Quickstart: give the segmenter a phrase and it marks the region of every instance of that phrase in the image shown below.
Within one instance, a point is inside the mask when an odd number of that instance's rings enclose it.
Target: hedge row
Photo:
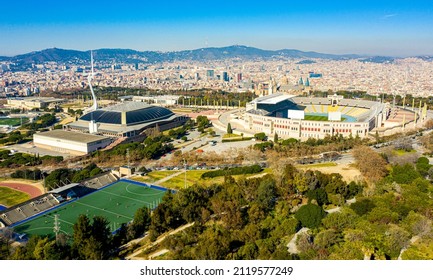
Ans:
[[[218,170],[210,171],[202,174],[200,178],[212,178],[220,176],[230,175],[251,174],[258,173],[262,171],[262,168],[258,165],[252,165],[250,166],[238,167],[222,169]]]
[[[229,139],[231,138],[226,139],[222,139],[223,144],[225,142],[232,142],[243,141],[247,141],[252,139],[254,137],[245,137],[241,138],[237,138]]]

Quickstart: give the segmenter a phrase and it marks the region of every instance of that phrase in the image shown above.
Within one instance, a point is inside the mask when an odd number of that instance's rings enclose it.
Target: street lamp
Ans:
[[[187,180],[186,182],[187,176],[187,162],[184,158],[183,160],[185,169],[184,178],[184,187],[186,190],[187,186]]]

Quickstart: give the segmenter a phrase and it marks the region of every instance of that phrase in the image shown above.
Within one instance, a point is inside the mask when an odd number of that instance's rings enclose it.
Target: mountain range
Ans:
[[[327,54],[315,52],[306,52],[293,49],[271,50],[267,50],[239,45],[232,46],[216,48],[216,47],[203,48],[191,50],[164,52],[152,51],[139,51],[128,49],[101,49],[93,50],[94,58],[100,63],[153,63],[190,60],[195,61],[204,61],[234,59],[256,60],[285,59],[334,59],[336,60],[366,57],[352,54],[343,55]],[[53,61],[59,63],[73,63],[77,64],[84,63],[89,63],[90,57],[90,51],[69,50],[56,48],[41,50],[11,57],[0,56],[0,61],[9,61],[18,64],[39,64]]]
[[[190,50],[165,52],[155,51],[138,51],[130,49],[110,49],[106,48],[93,50],[94,57],[98,64],[150,63],[149,64],[155,63],[192,60],[193,61],[210,61],[230,59],[251,60],[293,59],[299,59],[305,62],[314,63],[314,59],[324,59],[337,60],[358,59],[362,62],[381,63],[393,63],[396,57],[389,56],[374,56],[351,54],[345,54],[341,55],[320,53],[311,51],[307,52],[294,49],[270,50],[265,50],[257,48],[240,45],[234,45],[225,47],[212,47]],[[54,62],[67,64],[86,65],[90,64],[90,51],[71,50],[56,48],[51,48],[10,57],[4,56],[0,56],[0,62],[3,61],[11,62],[20,68],[34,64],[40,64],[48,62]],[[427,61],[433,61],[433,56],[417,56],[415,57]]]

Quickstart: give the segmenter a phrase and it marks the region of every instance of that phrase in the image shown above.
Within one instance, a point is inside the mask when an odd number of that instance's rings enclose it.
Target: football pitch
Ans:
[[[0,118],[0,125],[6,125],[15,126],[19,126],[21,123],[21,118]],[[29,121],[28,118],[22,118],[22,123],[24,124],[28,122]]]
[[[320,121],[328,121],[328,116],[316,115],[310,115],[305,114],[305,120]]]
[[[305,114],[305,118],[304,118],[305,120],[316,121],[328,121],[328,116],[326,115],[319,115]],[[343,117],[341,118],[341,122],[343,122],[347,120],[345,119],[347,118]]]
[[[152,209],[156,207],[160,202],[167,190],[159,187],[150,187],[144,184],[138,182],[127,180],[121,180],[106,187],[66,204],[62,205],[15,226],[14,231],[19,234],[46,236],[54,238],[54,222],[56,214],[60,228],[60,232],[69,235],[73,235],[73,225],[81,214],[85,214],[91,221],[94,216],[103,216],[108,220],[111,231],[114,231],[120,227],[122,223],[127,223],[133,220],[133,217],[137,209],[145,206]]]

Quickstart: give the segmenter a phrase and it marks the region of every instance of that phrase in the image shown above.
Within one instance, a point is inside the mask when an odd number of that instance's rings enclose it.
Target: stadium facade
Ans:
[[[367,137],[369,132],[376,127],[382,127],[390,111],[389,105],[378,102],[362,100],[344,99],[340,96],[334,95],[327,98],[315,98],[295,96],[282,93],[277,93],[271,95],[260,97],[252,101],[246,105],[246,111],[244,117],[244,129],[253,133],[263,132],[271,138],[275,133],[282,139],[293,138],[303,140],[310,138],[322,139],[328,136],[341,135],[345,137],[351,136]]]

